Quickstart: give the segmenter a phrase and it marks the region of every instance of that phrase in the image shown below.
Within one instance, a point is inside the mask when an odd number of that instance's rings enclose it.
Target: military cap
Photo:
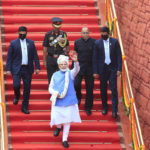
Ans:
[[[62,19],[58,17],[53,17],[51,20],[54,26],[57,28],[61,27],[62,21]]]

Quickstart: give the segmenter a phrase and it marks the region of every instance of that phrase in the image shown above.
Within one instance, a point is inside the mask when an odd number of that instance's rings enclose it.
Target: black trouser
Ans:
[[[19,100],[20,95],[21,79],[23,80],[24,91],[23,92],[23,97],[22,108],[23,108],[27,109],[28,107],[29,101],[30,91],[31,83],[32,75],[33,74],[29,73],[28,66],[22,66],[19,73],[17,74],[13,74],[13,85],[15,97],[16,98]]]
[[[91,110],[93,105],[93,91],[94,81],[92,73],[91,75],[83,75],[78,74],[75,79],[75,87],[76,93],[78,100],[79,104],[80,102],[82,97],[81,90],[81,84],[83,77],[83,76],[85,77],[86,89],[86,95],[85,106],[85,110]]]
[[[47,63],[47,70],[48,82],[50,83],[51,78],[54,72],[56,72],[58,70],[57,59],[52,57],[53,56],[49,56],[48,54]]]
[[[105,63],[104,68],[102,74],[100,74],[100,86],[101,94],[102,104],[102,108],[106,110],[107,108],[108,110],[107,99],[107,81],[109,81],[109,86],[111,91],[112,103],[112,112],[117,112],[118,110],[118,100],[117,85],[117,71],[110,68],[112,67],[110,65],[106,65]]]

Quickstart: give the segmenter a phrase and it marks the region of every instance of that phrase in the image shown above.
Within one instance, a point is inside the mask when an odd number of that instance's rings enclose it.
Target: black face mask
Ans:
[[[101,37],[103,40],[107,40],[109,36],[107,35],[101,35]]]
[[[22,40],[24,40],[26,38],[26,34],[19,34],[19,38]]]

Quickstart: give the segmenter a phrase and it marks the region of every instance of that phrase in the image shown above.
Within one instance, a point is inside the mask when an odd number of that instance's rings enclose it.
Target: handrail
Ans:
[[[3,83],[2,78],[2,66],[1,68],[2,64],[2,60],[0,58],[0,121],[1,125],[0,123],[1,127],[1,150],[5,150],[5,148],[4,144],[5,146],[4,141],[4,124],[3,119],[4,121],[3,116],[3,109],[4,107],[3,108],[2,96],[3,98],[2,94],[3,96],[2,92],[3,94],[2,89],[2,81]]]
[[[0,28],[0,112],[1,128],[1,150],[8,150],[8,138],[7,130],[6,115],[5,104],[5,100],[4,91],[5,93],[4,86],[4,78],[3,74],[4,76],[3,67],[2,55],[2,51],[1,36],[1,25]]]
[[[105,0],[106,4],[107,9],[109,9],[109,13],[105,15],[109,15],[109,20],[110,21],[114,19],[115,17],[116,21],[115,24],[116,22],[117,35],[119,40],[122,53],[123,59],[123,67],[125,72],[123,77],[125,82],[124,82],[124,86],[125,86],[125,84],[128,84],[128,87],[124,87],[123,88],[127,88],[129,87],[130,88],[125,90],[129,92],[130,92],[130,97],[129,99],[129,94],[126,93],[127,98],[129,102],[128,105],[129,106],[128,108],[130,112],[131,128],[132,132],[134,132],[134,136],[132,135],[131,135],[133,141],[133,145],[138,147],[136,147],[136,148],[144,150],[145,148],[142,134],[140,125],[137,111],[136,106],[134,101],[134,97],[130,80],[129,75],[128,67],[127,66],[127,62],[126,62],[124,50],[121,36],[118,22],[115,8],[114,1],[115,0],[111,0],[111,7],[109,1],[110,0]],[[112,22],[110,22],[109,23],[109,28],[111,28],[110,23],[112,24]],[[134,121],[136,121],[136,125],[135,123]],[[133,140],[134,137],[135,138],[135,140]],[[127,77],[127,82],[126,80]],[[110,15],[108,14],[112,14]],[[110,18],[111,16],[111,20]]]
[[[1,148],[0,146],[1,150],[5,150],[4,137],[4,128],[3,124],[4,126],[3,117],[3,111],[2,102],[0,105],[0,118],[1,132],[1,137],[0,135],[1,139],[1,140],[0,144],[1,142]],[[1,93],[0,92],[0,94],[1,94]]]

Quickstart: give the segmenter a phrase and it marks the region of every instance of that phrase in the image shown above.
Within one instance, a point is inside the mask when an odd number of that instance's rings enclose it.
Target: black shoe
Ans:
[[[86,113],[88,116],[91,115],[91,110],[86,110]]]
[[[63,141],[62,144],[66,149],[67,147],[68,149],[69,145],[67,141]]]
[[[19,86],[17,87],[13,87],[14,91],[14,97],[13,104],[16,105],[17,105],[20,97],[20,87]]]
[[[54,136],[58,136],[61,130],[61,128],[56,128],[54,132]]]
[[[22,108],[22,112],[26,114],[30,114],[29,110],[25,108]]]
[[[14,96],[13,104],[16,105],[18,104],[19,99],[18,99],[15,97]]]
[[[116,112],[112,112],[112,117],[116,119],[117,117],[118,116]]]
[[[107,109],[103,109],[102,112],[103,115],[106,115],[107,113]]]

